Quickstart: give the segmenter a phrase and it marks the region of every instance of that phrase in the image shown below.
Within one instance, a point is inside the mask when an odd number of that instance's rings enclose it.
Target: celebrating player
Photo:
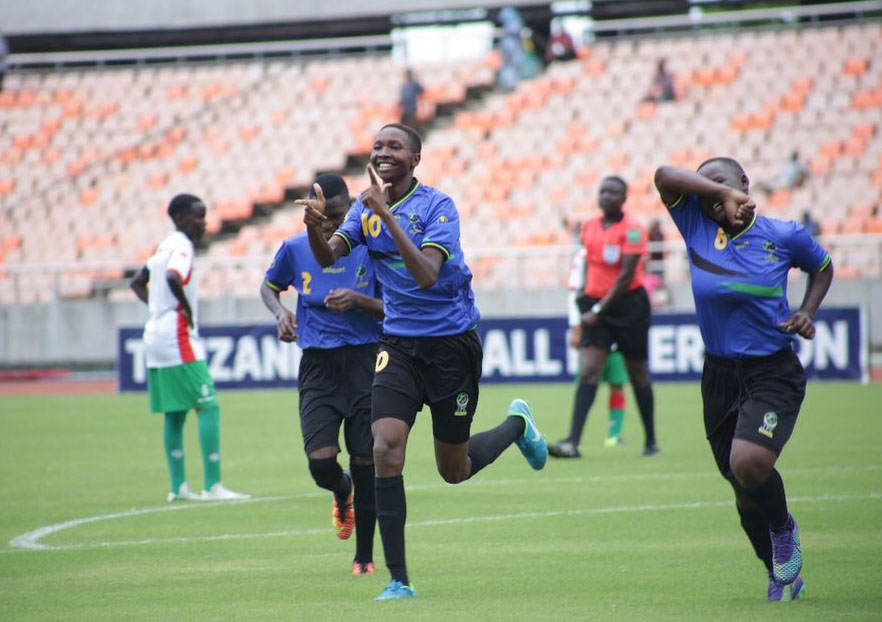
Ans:
[[[579,383],[575,397],[570,432],[566,438],[547,447],[552,457],[575,458],[580,456],[578,447],[587,417],[596,395],[597,387],[612,345],[616,344],[624,357],[644,429],[645,437],[643,456],[658,454],[654,429],[654,409],[653,392],[648,371],[648,335],[651,317],[649,299],[643,284],[643,257],[647,248],[647,236],[642,226],[623,211],[627,189],[625,181],[615,175],[603,178],[599,191],[598,202],[603,214],[585,222],[580,236],[586,250],[587,278],[583,297],[579,298],[582,329],[580,343],[580,366]]]
[[[544,439],[536,427],[530,406],[522,399],[513,400],[501,425],[470,437],[470,428],[478,400],[478,383],[482,369],[482,347],[475,330],[479,317],[471,287],[471,275],[460,248],[458,211],[450,198],[413,178],[421,156],[421,138],[412,128],[399,124],[384,125],[375,139],[368,169],[371,183],[350,210],[343,224],[328,241],[320,228],[328,216],[307,205],[304,217],[312,250],[320,265],[329,266],[361,246],[366,246],[374,263],[383,294],[385,316],[372,389],[372,412],[378,524],[391,579],[377,600],[397,599],[415,596],[405,564],[406,499],[402,475],[408,436],[420,409],[427,403],[432,413],[435,458],[439,473],[449,484],[465,481],[495,460],[510,444],[516,443],[533,469],[543,469],[548,451]]]
[[[168,213],[177,228],[164,239],[146,265],[130,284],[138,298],[148,305],[150,315],[143,335],[148,369],[147,381],[152,412],[164,412],[164,442],[171,483],[168,501],[187,499],[218,500],[250,498],[250,495],[229,491],[220,483],[220,453],[219,410],[213,381],[209,374],[197,326],[197,290],[193,264],[195,243],[204,236],[206,207],[202,200],[190,194],[179,194],[169,202]],[[198,430],[204,468],[204,489],[201,496],[191,492],[185,481],[185,473],[182,435],[186,414],[192,408],[198,412]]]
[[[376,297],[376,283],[373,269],[365,248],[360,248],[341,260],[333,270],[324,270],[313,257],[306,234],[302,233],[286,240],[279,249],[260,288],[261,299],[277,319],[279,339],[286,342],[297,341],[303,350],[298,377],[300,423],[310,473],[318,486],[333,492],[332,519],[338,538],[347,539],[355,528],[356,544],[353,574],[373,574],[373,540],[376,519],[370,414],[371,385],[379,335],[379,320],[383,315],[382,301]],[[349,207],[349,193],[343,178],[326,173],[316,179],[309,198],[296,202],[321,208],[326,218],[321,232],[327,239],[343,221]],[[298,294],[296,316],[280,302],[279,293],[293,285]],[[343,470],[337,460],[341,423],[350,460],[349,473]]]
[[[737,160],[717,157],[704,162],[696,172],[664,165],[655,172],[655,185],[687,245],[693,294],[706,353],[701,385],[705,431],[721,474],[733,485],[740,521],[755,551],[768,570],[768,601],[792,600],[804,595],[805,587],[801,577],[802,555],[796,522],[788,512],[783,480],[774,466],[794,428],[805,393],[806,375],[792,347],[795,333],[809,340],[815,336],[813,318],[833,279],[830,255],[798,224],[755,215],[747,175]],[[807,290],[799,310],[791,315],[786,297],[787,275],[792,266],[809,273]]]

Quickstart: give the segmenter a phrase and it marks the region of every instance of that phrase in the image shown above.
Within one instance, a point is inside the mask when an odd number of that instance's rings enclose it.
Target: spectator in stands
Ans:
[[[5,37],[0,32],[0,92],[2,92],[4,78],[7,67],[8,45]]]
[[[419,129],[419,123],[417,115],[418,111],[419,99],[424,92],[424,88],[416,78],[412,70],[408,69],[405,72],[405,78],[401,88],[400,98],[401,118],[401,123],[405,125]]]
[[[804,210],[802,214],[801,223],[807,232],[812,238],[816,238],[820,233],[820,228],[817,222],[813,220],[809,210]]]
[[[556,60],[562,61],[571,60],[576,57],[576,53],[573,41],[571,37],[566,31],[559,20],[552,20],[550,28],[550,35],[546,49],[545,56],[545,61],[549,63]]]
[[[774,177],[764,180],[760,180],[755,184],[757,188],[769,194],[774,191],[800,187],[804,182],[808,176],[808,168],[800,162],[799,152],[794,150],[789,161],[778,171]]]
[[[674,84],[673,75],[666,70],[666,59],[663,58],[658,60],[656,73],[648,92],[644,99],[646,101],[663,102],[676,100],[676,94]]]
[[[169,202],[168,213],[177,229],[165,238],[140,272],[130,283],[130,287],[141,301],[148,305],[149,313],[143,336],[148,372],[147,381],[151,412],[164,414],[164,441],[171,485],[167,501],[192,500],[224,500],[247,499],[250,495],[230,491],[221,484],[219,422],[220,413],[214,385],[207,366],[205,350],[199,337],[197,318],[197,280],[194,273],[194,246],[205,234],[206,205],[199,197],[180,193]],[[204,489],[201,496],[190,491],[185,480],[183,444],[183,427],[187,411],[195,409],[198,415],[198,432],[204,467]]]

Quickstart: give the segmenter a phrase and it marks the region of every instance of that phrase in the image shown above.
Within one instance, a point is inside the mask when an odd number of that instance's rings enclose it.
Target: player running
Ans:
[[[656,170],[655,185],[685,241],[689,253],[690,273],[699,325],[706,351],[701,384],[705,431],[720,472],[733,486],[742,527],[768,572],[768,601],[791,601],[806,594],[801,574],[802,556],[797,524],[788,511],[783,481],[775,465],[794,428],[805,393],[806,377],[801,363],[793,350],[794,333],[811,340],[815,333],[813,318],[832,282],[833,270],[829,253],[819,246],[801,225],[755,215],[747,175],[737,160],[715,157],[703,163],[696,172],[665,165]],[[791,315],[786,294],[788,272],[793,266],[808,273],[808,285],[800,309]]]
[[[432,414],[435,459],[439,473],[449,484],[466,481],[492,462],[511,444],[516,443],[533,469],[543,469],[547,455],[546,442],[535,425],[531,407],[522,399],[512,400],[505,420],[494,428],[470,437],[470,429],[478,400],[478,383],[482,369],[482,347],[475,330],[479,317],[471,287],[472,276],[464,260],[459,238],[459,215],[451,199],[435,189],[421,184],[413,175],[421,157],[421,139],[416,130],[398,123],[382,127],[375,139],[368,168],[371,184],[360,196],[335,234],[327,241],[321,228],[326,218],[319,205],[306,207],[305,220],[312,249],[320,265],[330,266],[359,247],[366,246],[373,261],[382,291],[385,315],[372,390],[372,407],[377,513],[386,562],[392,579],[376,600],[408,598],[416,595],[405,564],[406,500],[402,474],[409,433],[422,406],[428,405]]]

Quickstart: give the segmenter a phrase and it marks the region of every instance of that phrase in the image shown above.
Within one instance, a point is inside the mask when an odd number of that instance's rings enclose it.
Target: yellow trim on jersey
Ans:
[[[333,233],[333,235],[335,235],[340,236],[346,243],[349,250],[348,252],[351,252],[352,248],[352,244],[351,242],[346,235],[338,230]]]
[[[755,213],[753,217],[753,218],[746,228],[734,236],[731,236],[731,240],[735,240],[739,237],[741,236],[749,230],[750,230],[755,223],[757,217]]]
[[[682,194],[671,204],[666,206],[669,210],[673,209],[679,205],[683,200],[685,196],[686,195]]]
[[[816,271],[819,273],[826,269],[831,263],[831,257],[829,253],[827,251],[825,259],[821,267]]]
[[[445,260],[450,259],[450,254],[448,250],[444,247],[436,243],[430,242],[426,242],[422,244],[421,249],[427,247],[431,247],[436,248],[442,251],[445,256]]]
[[[393,211],[409,198],[421,185],[419,181],[415,179],[414,181],[416,182],[410,190],[403,196],[397,201],[393,204],[389,206],[389,210]]]
[[[265,280],[266,285],[270,286],[269,287],[277,292],[282,292],[283,290],[268,280]]]

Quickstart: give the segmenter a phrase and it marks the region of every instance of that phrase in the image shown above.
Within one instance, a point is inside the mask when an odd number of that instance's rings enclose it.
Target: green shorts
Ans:
[[[601,375],[601,381],[614,385],[625,385],[628,381],[628,375],[623,356],[621,352],[615,350],[609,352]]]
[[[151,412],[158,413],[188,411],[192,409],[199,409],[217,405],[215,387],[205,362],[200,360],[176,366],[157,368],[148,368],[147,381]]]

